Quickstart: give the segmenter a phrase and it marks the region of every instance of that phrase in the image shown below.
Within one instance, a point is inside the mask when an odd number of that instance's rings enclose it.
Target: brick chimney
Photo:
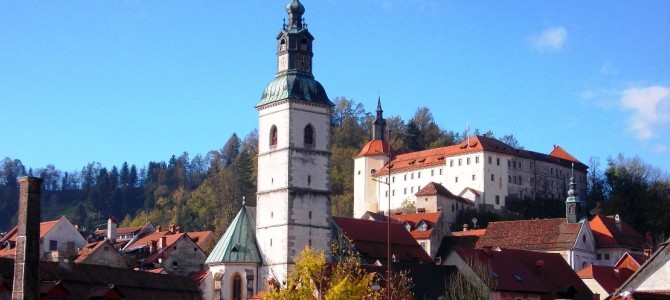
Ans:
[[[107,237],[111,244],[113,245],[116,243],[118,222],[117,222],[116,218],[112,217],[111,216],[108,220],[107,229]]]
[[[39,243],[40,237],[40,218],[41,202],[40,204],[42,178],[30,177],[25,176],[18,178],[20,189],[15,262],[12,298],[13,300],[26,299],[39,299],[39,265],[40,247]]]
[[[614,220],[615,218],[615,224],[616,228],[620,231],[622,231],[622,227],[621,220],[620,216],[617,214],[616,213]]]

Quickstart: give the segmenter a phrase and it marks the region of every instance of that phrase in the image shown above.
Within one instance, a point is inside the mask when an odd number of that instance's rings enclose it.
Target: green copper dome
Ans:
[[[312,78],[305,76],[290,74],[278,76],[272,82],[268,84],[264,91],[261,99],[256,106],[257,107],[281,100],[286,99],[301,100],[309,102],[334,106],[334,105],[329,99],[324,88],[319,82]]]

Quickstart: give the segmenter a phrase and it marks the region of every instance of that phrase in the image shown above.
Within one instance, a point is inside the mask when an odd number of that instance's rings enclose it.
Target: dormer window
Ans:
[[[411,225],[407,222],[405,222],[404,226],[407,231],[410,232],[411,232]]]
[[[277,130],[276,126],[273,125],[271,128],[270,133],[270,146],[276,146],[277,144]]]
[[[424,222],[422,220],[418,226],[418,232],[425,232],[427,229],[427,224]]]

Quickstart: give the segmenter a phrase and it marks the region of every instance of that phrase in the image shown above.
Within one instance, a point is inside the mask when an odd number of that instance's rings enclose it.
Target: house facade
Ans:
[[[645,237],[620,218],[619,214],[612,216],[605,216],[597,215],[588,222],[592,229],[596,242],[597,251],[595,264],[605,266],[613,266],[627,253],[639,255],[643,255],[644,251],[651,251],[651,243],[645,240]]]
[[[73,260],[79,250],[88,244],[87,242],[67,217],[63,216],[59,220],[40,222],[40,240],[39,247],[41,260],[49,260],[56,261]],[[13,257],[16,252],[16,248],[17,227],[13,227],[0,241],[0,256],[4,256]]]

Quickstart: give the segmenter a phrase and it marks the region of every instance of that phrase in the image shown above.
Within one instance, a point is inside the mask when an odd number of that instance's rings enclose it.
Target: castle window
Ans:
[[[461,166],[462,164],[462,159],[459,158],[458,161],[458,166]]]
[[[458,176],[455,177],[455,182],[458,183]]]
[[[439,169],[439,175],[442,175],[442,169]]]
[[[308,124],[304,129],[304,143],[306,147],[309,147],[314,146],[314,130],[311,124]]]
[[[491,164],[492,162],[492,158],[490,157],[488,157],[488,163]]]
[[[497,158],[496,161],[496,162],[499,167],[500,163],[500,158]]]
[[[495,204],[498,205],[500,204],[500,199],[499,195],[496,195],[495,198]]]
[[[493,181],[494,183],[495,179],[494,174],[491,174],[491,181]]]
[[[477,157],[479,156],[475,157],[475,163],[478,164],[479,162],[479,157]]]
[[[417,174],[417,178],[421,178],[421,172],[418,172]]]
[[[431,176],[434,176],[434,170],[431,170]]]
[[[276,146],[277,144],[277,130],[276,126],[273,125],[271,128],[270,133],[270,146]]]
[[[232,280],[231,299],[234,300],[242,300],[242,288],[241,290],[242,282],[241,284],[242,279],[240,274],[236,272],[233,276]]]
[[[453,160],[454,159],[450,160],[450,167],[453,167]]]
[[[476,176],[474,173],[472,176],[472,181],[475,181],[476,180]]]
[[[466,164],[469,165],[470,165],[470,160],[472,160],[468,157],[467,159],[466,157]]]
[[[308,176],[307,180],[307,184],[310,185],[311,183],[311,176]]]

